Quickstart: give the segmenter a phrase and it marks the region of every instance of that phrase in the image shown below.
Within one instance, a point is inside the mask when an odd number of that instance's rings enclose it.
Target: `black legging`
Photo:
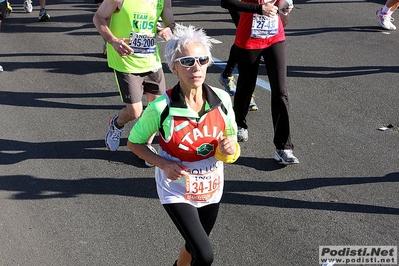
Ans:
[[[291,141],[289,119],[289,108],[288,93],[286,89],[286,74],[287,76],[285,41],[274,44],[267,48],[254,50],[244,49],[237,47],[235,49],[238,65],[239,76],[237,82],[237,86],[234,101],[234,109],[236,117],[237,126],[244,128],[248,128],[246,121],[246,117],[248,113],[248,108],[253,93],[255,89],[261,55],[265,58],[266,69],[271,89],[271,109],[274,131],[274,137],[273,142],[277,149],[293,149],[293,145]]]
[[[215,223],[218,213],[219,207],[219,203],[209,205],[199,208],[197,208],[189,204],[183,203],[177,203],[173,204],[164,204],[163,206],[170,217],[185,240],[185,247],[192,257],[191,266],[208,266],[212,264],[214,257],[214,253],[212,245],[209,238],[209,235]]]
[[[226,78],[232,76],[233,72],[237,65],[237,62],[235,52],[235,45],[234,42],[232,46],[231,46],[228,60],[226,64],[226,66],[223,72],[223,77]],[[233,21],[236,27],[238,26],[240,16],[240,12],[236,11],[232,9],[228,9],[228,10]]]

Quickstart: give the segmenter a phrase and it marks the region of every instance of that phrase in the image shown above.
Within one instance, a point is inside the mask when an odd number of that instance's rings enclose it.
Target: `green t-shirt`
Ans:
[[[161,59],[159,49],[156,43],[157,37],[156,25],[164,7],[164,0],[158,0],[136,1],[134,0],[124,0],[122,7],[120,11],[112,14],[110,22],[110,29],[116,38],[130,38],[129,44],[135,51],[135,53],[124,58],[119,55],[109,43],[107,43],[107,55],[109,67],[123,73],[143,73],[156,70],[162,67]]]

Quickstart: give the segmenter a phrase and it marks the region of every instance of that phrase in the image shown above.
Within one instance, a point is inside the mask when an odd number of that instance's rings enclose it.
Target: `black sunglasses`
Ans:
[[[208,64],[209,60],[209,56],[200,56],[198,57],[183,57],[175,59],[174,62],[179,61],[180,65],[184,67],[193,67],[196,61],[202,66]]]

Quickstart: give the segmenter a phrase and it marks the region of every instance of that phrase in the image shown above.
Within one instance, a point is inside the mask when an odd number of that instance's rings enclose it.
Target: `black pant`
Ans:
[[[233,44],[230,49],[229,57],[225,68],[223,72],[223,76],[226,78],[232,76],[232,74],[237,65],[237,62],[235,52],[235,45]],[[236,27],[238,26],[240,16],[240,12],[230,9],[228,10],[233,21]]]
[[[219,207],[219,203],[216,204],[212,204],[199,208],[193,206],[185,203],[177,203],[175,204],[165,204],[163,205],[166,211],[185,240],[185,247],[192,257],[191,266],[208,266],[212,264],[214,257],[214,252],[209,237],[209,235],[215,223],[218,213]]]
[[[239,76],[237,82],[237,86],[236,93],[234,97],[234,108],[237,125],[243,128],[248,128],[246,121],[246,117],[248,113],[248,108],[253,93],[255,89],[261,55],[264,59],[271,89],[271,109],[274,131],[274,137],[273,142],[277,149],[293,149],[293,145],[291,141],[289,119],[289,108],[288,93],[286,89],[286,76],[287,74],[285,41],[273,44],[269,48],[252,50],[235,47],[238,66]]]

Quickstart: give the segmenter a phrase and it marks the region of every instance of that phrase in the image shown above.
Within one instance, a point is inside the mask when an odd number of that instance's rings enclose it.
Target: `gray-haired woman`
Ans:
[[[167,43],[165,53],[166,61],[172,72],[178,76],[179,80],[178,84],[148,105],[143,114],[132,129],[128,140],[128,147],[138,156],[156,166],[155,175],[159,199],[170,217],[185,240],[185,244],[175,265],[182,266],[194,265],[201,266],[211,265],[215,257],[209,235],[215,223],[223,190],[224,179],[223,162],[232,163],[237,159],[240,153],[240,148],[236,140],[237,127],[230,97],[224,90],[209,86],[204,83],[207,69],[212,60],[210,49],[211,45],[210,41],[203,30],[194,28],[193,26],[185,27],[175,27],[173,38]],[[159,148],[158,155],[150,151],[145,144],[146,139],[159,130]]]

